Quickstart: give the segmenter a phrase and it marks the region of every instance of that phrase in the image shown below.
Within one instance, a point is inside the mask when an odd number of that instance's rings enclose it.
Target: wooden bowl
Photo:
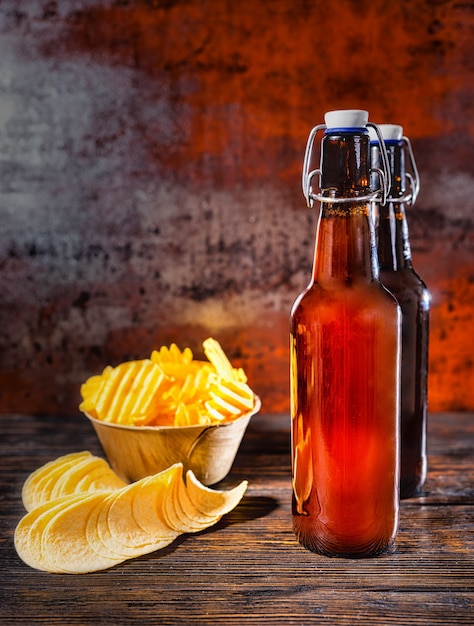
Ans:
[[[178,462],[182,462],[185,470],[191,469],[199,480],[206,485],[212,485],[223,479],[230,470],[251,417],[260,411],[261,404],[260,399],[256,396],[253,410],[232,421],[215,424],[178,427],[170,426],[130,426],[106,422],[85,414],[92,424],[107,457],[114,471],[125,481],[132,482],[161,471]]]

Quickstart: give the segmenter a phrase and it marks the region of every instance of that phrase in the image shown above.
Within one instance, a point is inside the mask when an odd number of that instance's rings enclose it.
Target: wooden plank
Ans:
[[[1,417],[0,489],[2,504],[0,591],[0,617],[3,624],[116,624],[141,623],[180,624],[310,624],[315,623],[340,624],[368,623],[383,624],[474,624],[474,468],[472,463],[474,443],[473,415],[430,415],[430,451],[429,474],[423,496],[401,503],[400,529],[394,550],[377,558],[358,560],[326,558],[309,552],[297,544],[291,528],[290,496],[289,421],[287,416],[259,416],[250,425],[231,473],[222,484],[229,487],[243,478],[249,479],[249,489],[240,506],[213,527],[202,533],[184,536],[163,550],[122,564],[110,570],[82,576],[53,575],[32,570],[19,560],[12,545],[13,529],[23,512],[20,499],[21,486],[27,475],[42,463],[61,454],[80,449],[102,452],[88,424],[80,419]]]

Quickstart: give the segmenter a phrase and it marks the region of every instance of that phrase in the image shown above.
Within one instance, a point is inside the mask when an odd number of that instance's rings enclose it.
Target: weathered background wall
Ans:
[[[106,365],[148,356],[153,348],[174,341],[199,353],[203,338],[216,336],[234,362],[246,368],[252,387],[262,396],[264,411],[288,410],[288,316],[293,299],[307,283],[312,262],[316,211],[307,210],[300,188],[302,157],[308,133],[331,108],[367,108],[372,121],[401,123],[412,140],[423,184],[418,203],[409,215],[415,267],[427,282],[433,295],[429,393],[431,411],[474,409],[473,329],[474,285],[473,249],[474,159],[474,4],[457,0],[238,0],[131,0],[0,0],[0,412],[77,412],[80,382]]]

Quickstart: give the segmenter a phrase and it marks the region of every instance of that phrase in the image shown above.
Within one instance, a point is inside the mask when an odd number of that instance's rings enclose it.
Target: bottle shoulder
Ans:
[[[396,270],[381,268],[380,271],[380,279],[383,285],[384,285],[390,289],[404,290],[412,291],[420,295],[420,296],[426,293],[429,295],[429,291],[427,285],[417,272],[410,265]]]
[[[354,283],[347,284],[342,281],[329,287],[313,281],[296,299],[292,309],[292,315],[299,311],[308,311],[327,308],[338,309],[346,308],[351,309],[380,309],[388,314],[390,311],[397,312],[398,304],[393,294],[378,280],[358,281]]]

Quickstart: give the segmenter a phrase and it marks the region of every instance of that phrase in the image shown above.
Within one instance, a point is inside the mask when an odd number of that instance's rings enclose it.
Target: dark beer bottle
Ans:
[[[330,556],[361,557],[379,554],[394,542],[398,525],[399,493],[399,388],[401,315],[396,299],[380,284],[373,225],[371,217],[371,202],[374,196],[370,187],[368,114],[364,111],[331,111],[324,116],[326,124],[315,127],[309,136],[303,171],[303,189],[309,205],[315,200],[321,203],[316,239],[313,275],[309,285],[297,299],[291,313],[291,378],[293,525],[298,541],[309,550]],[[314,138],[319,129],[325,129],[321,147],[321,169],[308,172]],[[312,180],[320,174],[320,194],[313,193]]]
[[[381,124],[379,128],[383,137],[390,166],[392,186],[386,203],[377,202],[375,206],[378,211],[376,222],[376,234],[381,281],[398,300],[402,313],[401,400],[401,461],[400,498],[408,498],[419,494],[425,481],[427,468],[426,440],[428,351],[430,294],[425,284],[413,267],[405,207],[414,204],[419,188],[419,178],[410,142],[404,135],[401,125]],[[374,139],[371,143],[372,166],[380,166],[380,151],[378,141]],[[411,171],[407,171],[407,155]]]

